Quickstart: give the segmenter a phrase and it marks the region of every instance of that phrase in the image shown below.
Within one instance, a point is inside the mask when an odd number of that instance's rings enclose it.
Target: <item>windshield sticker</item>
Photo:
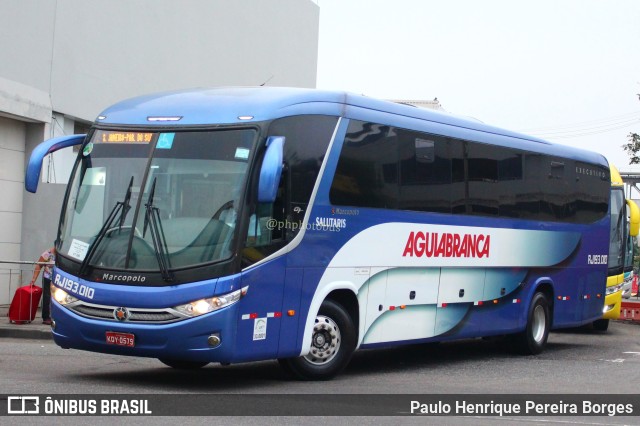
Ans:
[[[90,245],[82,241],[75,239],[73,239],[69,248],[68,255],[76,259],[80,260],[84,260],[88,251]]]
[[[250,150],[246,148],[238,147],[237,149],[236,147],[235,158],[236,159],[238,159],[247,160],[249,156]]]
[[[87,156],[90,155],[93,149],[93,144],[94,143],[90,142],[84,147],[83,152],[83,156]]]
[[[162,133],[159,137],[156,146],[157,149],[171,149],[175,135],[175,133]]]
[[[101,186],[105,186],[106,174],[106,167],[95,167],[86,170],[85,177],[83,183],[83,185]]]

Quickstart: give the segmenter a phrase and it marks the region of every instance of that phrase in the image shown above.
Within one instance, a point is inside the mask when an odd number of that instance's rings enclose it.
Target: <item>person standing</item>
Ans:
[[[52,247],[42,253],[34,270],[33,276],[30,284],[32,287],[35,283],[41,270],[44,268],[42,280],[43,297],[42,308],[42,312],[43,324],[51,324],[50,311],[50,301],[51,297],[50,286],[52,275],[52,265],[55,261],[56,249]],[[44,263],[52,263],[50,264],[43,264]]]

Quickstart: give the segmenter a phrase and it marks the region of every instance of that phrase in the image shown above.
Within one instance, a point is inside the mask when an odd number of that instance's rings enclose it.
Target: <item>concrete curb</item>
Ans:
[[[2,324],[0,327],[0,338],[18,338],[29,339],[52,340],[52,335],[50,327],[45,325],[40,326],[29,324]]]
[[[39,309],[33,322],[24,324],[15,324],[10,322],[8,316],[8,306],[0,306],[0,338],[18,338],[31,339],[52,340],[51,326],[42,324],[42,319],[40,310]]]

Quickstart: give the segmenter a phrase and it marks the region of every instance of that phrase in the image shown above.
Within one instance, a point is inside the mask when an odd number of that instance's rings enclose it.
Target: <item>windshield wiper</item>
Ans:
[[[121,229],[125,221],[127,215],[130,209],[130,201],[131,197],[133,180],[134,180],[133,176],[132,176],[129,184],[128,189],[123,202],[122,213],[120,219],[119,226],[119,230]]]
[[[171,266],[165,234],[163,229],[159,212],[159,208],[154,206],[153,203],[156,185],[156,177],[153,182],[145,208],[146,209],[143,230],[143,239],[146,234],[147,227],[149,227],[156,257],[161,273],[162,277],[166,282],[170,282],[174,279],[173,275],[170,271]]]
[[[107,233],[111,228],[117,217],[120,215],[119,229],[121,229],[127,214],[130,208],[130,202],[132,187],[134,179],[132,175],[124,200],[121,202],[117,202],[112,209],[97,235],[96,238],[90,246],[84,258],[79,271],[79,275],[84,275],[91,259],[93,258],[99,245]]]

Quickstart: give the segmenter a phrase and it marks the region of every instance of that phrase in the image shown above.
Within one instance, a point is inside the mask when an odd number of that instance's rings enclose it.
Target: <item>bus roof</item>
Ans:
[[[134,126],[196,126],[219,125],[257,122],[295,115],[310,114],[330,115],[374,121],[402,127],[402,123],[417,130],[416,123],[421,122],[439,134],[518,148],[608,166],[607,160],[599,154],[554,144],[541,139],[492,126],[470,119],[438,111],[420,108],[349,93],[297,88],[255,87],[222,87],[205,89],[192,89],[152,94],[124,100],[104,110],[96,120],[96,124]]]

